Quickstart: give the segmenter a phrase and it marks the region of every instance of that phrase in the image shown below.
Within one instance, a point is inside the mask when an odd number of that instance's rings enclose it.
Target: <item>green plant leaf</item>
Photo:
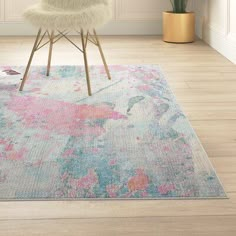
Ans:
[[[188,2],[188,0],[170,0],[171,4],[172,4],[173,12],[176,13],[186,13],[187,6]]]

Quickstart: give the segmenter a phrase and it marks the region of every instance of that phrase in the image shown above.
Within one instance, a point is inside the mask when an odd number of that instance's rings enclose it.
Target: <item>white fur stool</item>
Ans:
[[[111,0],[43,0],[38,4],[33,6],[26,10],[24,17],[32,24],[39,28],[39,29],[31,54],[19,91],[22,91],[28,75],[32,60],[36,51],[49,44],[49,51],[47,71],[47,76],[49,76],[50,72],[52,53],[53,45],[62,38],[66,38],[71,43],[79,50],[83,53],[85,66],[86,75],[88,90],[88,95],[92,95],[90,83],[89,70],[87,56],[87,45],[90,41],[98,47],[109,79],[111,78],[107,64],[95,29],[105,24],[110,20],[112,13]],[[77,46],[69,37],[68,34],[72,30],[80,34],[82,43],[82,47]],[[47,42],[43,44],[43,40],[47,35],[49,39]],[[93,34],[89,33],[92,29]]]

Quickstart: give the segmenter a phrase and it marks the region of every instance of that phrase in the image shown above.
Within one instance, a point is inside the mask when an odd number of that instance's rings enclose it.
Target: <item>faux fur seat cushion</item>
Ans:
[[[25,11],[24,16],[29,22],[34,25],[46,29],[67,29],[78,30],[82,29],[86,30],[100,27],[109,21],[112,15],[111,0],[42,0],[40,4],[35,5],[29,8]]]

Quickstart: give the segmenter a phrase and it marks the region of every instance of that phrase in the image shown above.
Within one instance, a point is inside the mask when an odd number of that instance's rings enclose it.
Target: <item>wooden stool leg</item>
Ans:
[[[37,48],[37,47],[41,33],[41,31],[43,30],[39,29],[34,45],[29,59],[26,69],[21,85],[19,90],[22,91],[24,87],[25,81],[26,83],[28,73],[31,65],[34,54]]]
[[[47,72],[47,76],[51,75],[50,74],[51,62],[52,57],[53,43],[54,35],[54,31],[52,31],[50,35],[49,33],[49,41],[50,39],[49,46],[49,52],[48,59]]]
[[[94,31],[94,35],[96,39],[97,43],[97,45],[99,49],[103,62],[107,75],[109,80],[111,80],[111,77],[108,66],[106,62],[106,61],[101,45],[95,29],[92,31]]]
[[[84,38],[85,36],[83,30],[81,30],[81,34],[82,46],[83,50],[84,62],[85,66],[86,76],[88,91],[88,95],[91,96],[92,96],[90,81],[89,68],[88,66],[87,53],[85,38]]]

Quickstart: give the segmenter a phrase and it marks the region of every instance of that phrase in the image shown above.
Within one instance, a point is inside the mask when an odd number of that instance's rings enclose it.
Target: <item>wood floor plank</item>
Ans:
[[[219,145],[229,144],[232,143],[232,145],[236,145],[236,120],[205,120],[201,121],[195,120],[191,120],[191,123],[199,138],[206,148],[210,147],[212,147],[207,144],[212,144],[219,143]],[[236,148],[233,153],[236,154]]]
[[[206,142],[202,142],[205,149],[209,156],[216,157],[220,157],[225,156],[232,157],[236,158],[236,143],[220,143],[219,141],[217,142],[208,143]]]
[[[202,91],[191,89],[175,89],[175,94],[177,98],[177,99],[180,103],[187,102],[195,103],[199,102],[206,103],[216,103],[223,102],[236,103],[236,93],[234,92],[221,91],[217,92],[210,92],[206,93],[206,91]]]
[[[236,173],[236,158],[232,157],[224,157],[216,158],[212,157],[214,158],[210,158],[210,160],[215,168],[216,168],[218,173]]]
[[[228,80],[230,81],[224,80],[225,81],[221,80],[223,81],[191,81],[186,83],[188,84],[190,89],[200,89],[206,91],[214,91],[218,92],[219,90],[230,91],[236,91],[233,89],[236,89],[236,81],[232,80],[234,81]]]
[[[108,236],[113,235],[132,236],[141,236],[145,235],[152,236],[158,236],[156,235],[167,236],[171,235],[180,236],[220,236],[224,235],[229,236],[236,236],[236,216],[207,216],[202,217],[164,217],[130,218],[116,218],[86,219],[77,219],[59,220],[55,219],[51,220],[42,220],[34,221],[36,220],[12,221],[0,221],[0,236],[23,236],[27,235],[42,236],[54,235],[61,236]]]
[[[236,193],[229,193],[228,195],[230,199],[186,200],[147,200],[113,201],[62,201],[56,202],[54,201],[50,202],[46,201],[44,202],[40,201],[20,202],[0,202],[0,220],[33,219],[49,219],[62,218],[66,219],[75,218],[89,218],[136,217],[141,217],[174,216],[199,216],[203,215],[207,216],[216,215],[214,216],[225,215],[236,215]]]
[[[181,105],[183,110],[190,120],[203,122],[207,120],[213,121],[217,121],[226,123],[228,119],[229,120],[236,120],[236,106],[232,103],[204,103],[184,103],[184,101]]]

